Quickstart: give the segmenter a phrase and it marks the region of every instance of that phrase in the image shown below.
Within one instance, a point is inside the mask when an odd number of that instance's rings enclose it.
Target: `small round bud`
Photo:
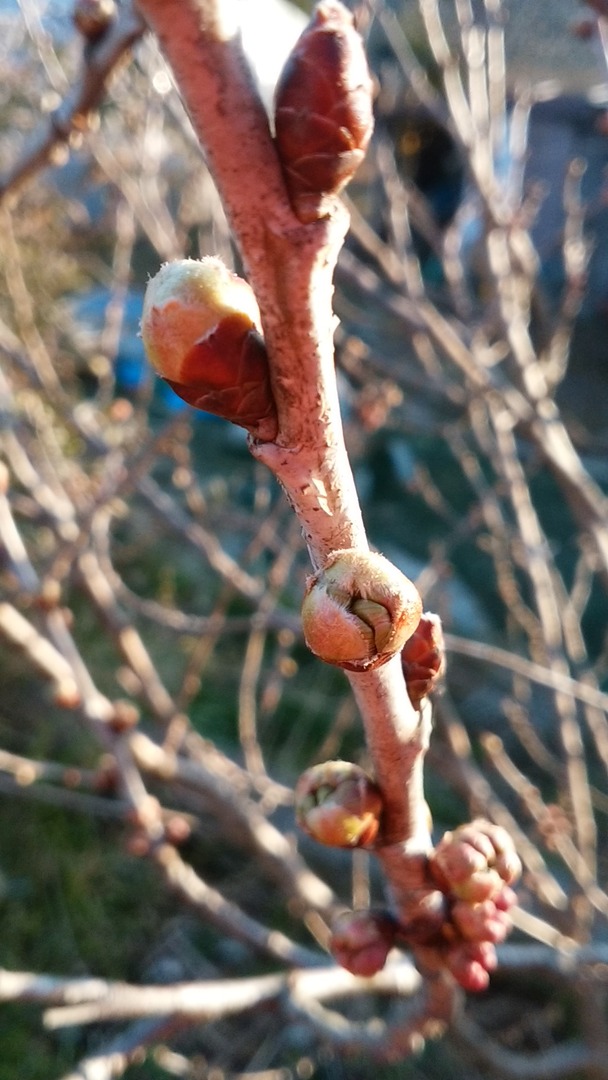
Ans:
[[[399,925],[397,939],[403,938],[414,946],[418,963],[433,971],[447,970],[465,990],[475,992],[487,989],[489,974],[497,965],[496,945],[503,942],[512,928],[511,909],[518,900],[510,885],[520,873],[520,863],[507,830],[480,819],[444,835],[433,852],[428,857],[427,865],[430,877],[443,895],[443,910],[441,919],[426,937],[418,936],[419,945],[407,925]]]
[[[388,955],[394,945],[395,923],[389,913],[366,910],[343,912],[334,922],[330,940],[330,950],[336,961],[353,975],[364,977],[372,977],[384,968]]]
[[[363,847],[372,845],[378,833],[383,804],[381,794],[377,786],[361,768],[351,762],[331,761],[310,768],[301,775],[295,788],[295,807],[297,824],[307,833],[319,842],[331,846],[345,848]]]
[[[354,671],[366,670],[382,665],[396,652],[400,651],[420,620],[422,608],[421,600],[415,585],[385,558],[377,553],[346,549],[332,553],[323,568],[309,579],[302,609],[302,624],[306,643],[313,653],[327,662]]]
[[[442,890],[459,899],[474,903],[498,897],[502,892],[504,885],[511,885],[521,874],[521,864],[509,835],[505,829],[482,820],[478,820],[445,834],[429,857],[429,867],[432,876]]]
[[[598,24],[596,19],[586,18],[582,18],[572,23],[569,29],[573,36],[583,41],[590,41],[598,35]]]
[[[497,967],[497,959],[495,947],[491,942],[479,942],[479,943],[459,945],[448,951],[446,958],[446,966],[456,980],[466,991],[476,993],[487,989],[489,982],[489,974]]]
[[[260,331],[260,314],[254,294],[248,283],[228,270],[219,258],[208,257],[201,260],[178,260],[165,264],[148,284],[145,296],[141,327],[142,338],[150,363],[180,397],[196,408],[222,417],[248,429],[255,437],[267,441],[275,438],[278,426],[275,406],[271,391],[267,353]]]
[[[511,921],[506,911],[498,909],[497,905],[491,900],[487,900],[476,903],[459,900],[454,903],[451,912],[451,918],[463,938],[470,941],[482,941],[486,940],[496,944],[505,940],[511,928]]]
[[[82,783],[82,774],[79,768],[73,767],[67,767],[62,774],[62,783],[66,788],[77,789]]]
[[[114,711],[109,720],[109,725],[115,734],[121,734],[133,728],[138,724],[140,717],[140,712],[136,705],[127,700],[119,699],[114,702]]]

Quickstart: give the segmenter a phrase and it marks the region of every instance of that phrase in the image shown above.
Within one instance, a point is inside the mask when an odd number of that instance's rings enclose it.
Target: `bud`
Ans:
[[[394,942],[395,922],[388,913],[368,910],[345,912],[338,916],[333,926],[330,941],[330,950],[336,961],[353,975],[364,977],[371,977],[383,969]]]
[[[370,846],[377,836],[383,806],[380,790],[363,769],[352,763],[341,761],[331,761],[314,766],[303,773],[299,779],[295,791],[295,806],[297,823],[302,829],[319,842],[331,846],[345,848]]]
[[[445,651],[441,621],[438,615],[426,612],[422,614],[419,624],[401,651],[401,662],[409,696],[413,706],[418,709],[422,700],[432,692],[443,675],[445,668]]]
[[[123,734],[132,729],[138,724],[140,717],[140,712],[136,705],[129,701],[120,699],[114,702],[114,710],[109,719],[109,725],[115,734]]]
[[[150,363],[180,397],[196,408],[222,417],[248,429],[255,437],[263,441],[270,441],[276,437],[278,427],[276,409],[271,391],[267,353],[260,331],[260,314],[254,294],[248,283],[228,270],[219,258],[209,257],[200,260],[178,260],[165,264],[149,283],[145,295],[141,329],[144,344]]]
[[[166,821],[165,826],[165,838],[167,842],[177,847],[184,844],[190,838],[192,831],[189,821],[183,815],[175,814]]]
[[[446,965],[456,981],[466,990],[470,992],[480,992],[488,988],[489,982],[489,973],[495,970],[497,963],[496,951],[493,943],[485,942],[457,945],[446,953]]]
[[[506,910],[501,910],[493,900],[485,900],[474,904],[463,900],[457,900],[451,910],[451,918],[454,924],[464,939],[470,941],[488,941],[496,944],[505,940],[511,928],[511,920]]]
[[[354,28],[352,16],[338,0],[325,0],[319,4],[286,63],[277,86],[275,98],[275,127],[277,148],[293,210],[302,222],[311,222],[327,214],[334,198],[353,176],[362,161],[373,130],[372,84],[361,38]]]
[[[512,841],[506,830],[480,818],[445,835],[428,858],[428,867],[432,879],[444,895],[443,921],[430,936],[421,939],[416,951],[418,961],[434,971],[447,970],[466,991],[477,992],[486,989],[489,983],[489,974],[497,965],[496,945],[504,941],[513,926],[509,910],[517,903],[516,895],[510,885],[519,875],[521,866]],[[401,930],[407,939],[407,927]]]
[[[459,899],[475,904],[488,899],[494,900],[500,896],[505,885],[511,885],[521,874],[521,865],[510,836],[505,829],[482,820],[478,820],[445,834],[429,857],[429,867],[432,876],[442,890]]]
[[[117,12],[117,6],[114,0],[75,0],[72,18],[77,29],[92,46],[105,34],[116,18]]]
[[[302,609],[302,624],[306,643],[313,653],[329,663],[354,671],[366,670],[382,665],[396,652],[400,651],[420,620],[422,605],[416,586],[380,554],[352,549],[345,549],[331,553],[324,567],[309,579]]]

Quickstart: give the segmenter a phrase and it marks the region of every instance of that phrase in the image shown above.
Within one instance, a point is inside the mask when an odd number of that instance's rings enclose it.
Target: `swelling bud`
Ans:
[[[157,372],[181,398],[196,408],[217,415],[245,428],[260,441],[271,441],[276,437],[278,426],[276,409],[271,389],[267,353],[260,331],[260,314],[254,294],[249,284],[228,269],[218,257],[207,257],[201,260],[178,260],[165,264],[149,282],[144,299],[141,332],[148,359]]]
[[[311,767],[300,776],[295,791],[295,807],[297,823],[302,830],[319,842],[331,846],[343,848],[367,847],[373,844],[378,833],[383,804],[379,788],[360,767],[352,763],[341,761],[331,761]]]
[[[496,900],[503,894],[504,886],[510,886],[516,882],[521,872],[521,864],[510,836],[505,829],[482,819],[478,819],[443,836],[429,857],[429,867],[431,875],[442,891],[456,899],[478,904],[486,900]]]
[[[291,203],[298,218],[306,224],[328,214],[335,197],[353,176],[362,161],[373,130],[372,85],[362,41],[353,24],[352,16],[338,0],[326,0],[319,4],[286,63],[278,83],[275,98],[275,121],[276,145]]]
[[[309,579],[302,609],[302,626],[307,645],[315,655],[329,663],[354,671],[362,671],[381,666],[395,653],[400,651],[417,626],[422,612],[422,603],[415,585],[383,556],[374,552],[344,549],[332,553],[323,567]]]

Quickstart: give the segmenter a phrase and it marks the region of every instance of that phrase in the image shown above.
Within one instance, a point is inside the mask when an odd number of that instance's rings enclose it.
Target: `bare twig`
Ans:
[[[7,175],[0,179],[0,199],[9,193],[14,194],[45,166],[52,163],[58,149],[67,146],[72,133],[85,131],[92,116],[100,106],[106,93],[108,80],[119,63],[123,61],[143,32],[145,26],[129,0],[118,7],[118,15],[106,34],[92,47],[85,48],[80,76],[70,93],[55,112],[50,115],[47,130],[37,134],[35,140]]]

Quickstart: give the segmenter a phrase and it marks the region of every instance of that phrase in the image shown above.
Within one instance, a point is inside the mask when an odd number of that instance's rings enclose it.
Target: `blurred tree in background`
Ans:
[[[437,835],[478,814],[509,829],[525,869],[512,935],[486,994],[459,998],[446,1030],[417,1020],[420,979],[407,957],[369,988],[332,966],[323,952],[330,908],[381,900],[381,882],[369,855],[321,849],[294,832],[292,788],[301,769],[330,757],[369,763],[357,711],[343,674],[311,657],[301,638],[299,607],[310,563],[295,518],[272,475],[249,455],[243,431],[185,406],[148,368],[138,330],[146,280],[168,259],[218,254],[238,271],[241,260],[170,72],[135,11],[123,1],[102,35],[58,4],[25,1],[0,8],[4,76],[0,144],[0,591],[0,1079],[45,1077],[340,1078],[387,1077],[606,1077],[608,666],[608,456],[606,337],[606,102],[587,92],[602,68],[608,9],[590,2],[573,36],[558,15],[546,34],[554,54],[581,57],[560,95],[516,53],[505,78],[503,32],[537,38],[536,4],[353,3],[376,81],[375,139],[346,199],[352,226],[336,270],[336,360],[346,439],[371,543],[417,583],[426,608],[441,615],[448,655],[444,686],[436,699],[425,787]],[[195,986],[200,997],[176,1006],[175,983]],[[159,819],[166,833],[162,850],[149,845],[149,825]]]

